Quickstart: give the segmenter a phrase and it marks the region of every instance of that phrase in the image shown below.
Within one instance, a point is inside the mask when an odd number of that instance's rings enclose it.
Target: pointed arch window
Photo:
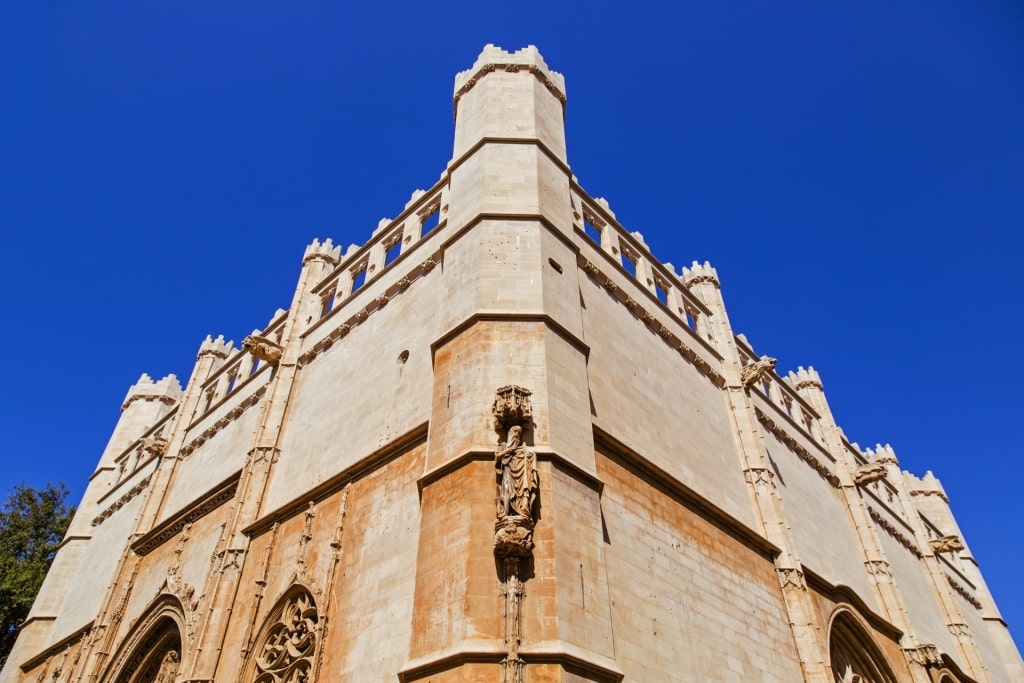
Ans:
[[[302,683],[311,679],[320,631],[320,620],[314,598],[307,589],[297,586],[288,591],[270,612],[253,649],[243,680],[255,683]]]
[[[879,649],[855,617],[849,611],[843,610],[838,612],[832,621],[829,638],[830,660],[836,683],[896,683],[896,679],[887,665]]]

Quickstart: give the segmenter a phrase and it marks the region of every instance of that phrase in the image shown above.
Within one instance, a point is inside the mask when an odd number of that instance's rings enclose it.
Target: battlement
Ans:
[[[720,289],[720,281],[718,277],[716,269],[707,261],[702,264],[694,260],[690,267],[683,267],[682,273],[684,285],[688,288],[695,284],[703,282],[709,282]]]
[[[874,449],[868,448],[862,449],[868,459],[874,461],[889,462],[898,466],[898,460],[894,450],[891,445],[876,444]]]
[[[948,502],[948,497],[939,479],[930,471],[926,471],[923,477],[918,477],[910,472],[904,471],[903,476],[909,493],[913,496],[922,496],[935,495]]]
[[[798,366],[797,370],[788,372],[786,379],[793,388],[798,391],[807,387],[815,387],[820,390],[823,390],[823,385],[820,377],[817,371],[811,365],[806,368],[802,366]]]
[[[472,87],[481,74],[501,68],[507,71],[527,70],[539,76],[550,89],[557,90],[561,100],[564,102],[566,89],[563,75],[550,69],[539,52],[536,46],[530,45],[512,53],[492,44],[487,44],[470,69],[457,73],[455,80],[454,92],[456,103],[461,95]]]
[[[332,265],[337,265],[341,257],[341,247],[333,245],[332,241],[329,237],[322,243],[316,238],[306,247],[302,261],[303,265],[314,259],[320,259],[325,261]]]
[[[124,411],[129,405],[137,401],[159,401],[172,406],[181,398],[183,391],[178,379],[174,374],[170,374],[155,382],[148,374],[143,373],[135,384],[130,387],[120,409]]]
[[[233,341],[225,341],[223,335],[219,335],[215,340],[209,334],[201,344],[197,355],[197,359],[206,355],[212,355],[221,358],[226,358],[234,350]]]

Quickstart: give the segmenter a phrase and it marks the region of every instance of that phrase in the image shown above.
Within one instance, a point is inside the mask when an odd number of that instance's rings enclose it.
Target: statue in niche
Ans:
[[[536,466],[536,454],[522,442],[523,427],[514,424],[509,430],[506,444],[498,448],[495,454],[495,464],[497,483],[495,536],[494,545],[496,554],[501,557],[525,557],[530,555],[534,547],[532,536],[534,525],[533,511],[539,488],[539,478]]]
[[[516,425],[509,428],[506,445],[496,451],[495,460],[498,482],[497,495],[497,514],[499,519],[510,516],[521,517],[533,522],[533,508],[539,486],[539,479],[536,467],[536,454],[522,442],[522,426]]]

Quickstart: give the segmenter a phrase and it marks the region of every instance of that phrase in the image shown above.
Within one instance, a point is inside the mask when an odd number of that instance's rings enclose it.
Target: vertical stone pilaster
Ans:
[[[716,346],[723,359],[724,391],[734,427],[734,432],[756,517],[766,538],[780,549],[775,565],[805,682],[831,683],[832,678],[822,637],[814,618],[815,610],[808,592],[802,567],[789,531],[789,524],[773,479],[770,464],[760,434],[755,412],[744,384],[739,354],[725,308],[716,271],[706,262],[702,265],[694,262],[691,268],[683,268],[683,282],[712,312],[708,324]]]
[[[860,469],[852,454],[844,445],[842,436],[832,414],[818,373],[812,368],[801,368],[795,373],[790,373],[789,380],[793,387],[819,415],[822,437],[828,451],[839,465],[837,473],[841,490],[855,535],[865,559],[864,567],[871,580],[885,617],[903,633],[900,644],[904,652],[918,650],[924,645],[917,637],[901,595],[893,579],[892,572],[866,505],[857,487],[881,476],[876,463],[873,469]],[[908,665],[915,683],[931,683],[926,664],[916,657],[907,657]]]
[[[929,578],[948,628],[959,648],[965,667],[973,678],[981,683],[988,683],[991,678],[985,666],[978,647],[966,623],[945,574],[940,564],[910,493],[894,452],[888,447],[879,447],[874,460],[885,465],[887,478],[896,488],[901,503],[911,525],[921,554],[921,560],[926,574]]]

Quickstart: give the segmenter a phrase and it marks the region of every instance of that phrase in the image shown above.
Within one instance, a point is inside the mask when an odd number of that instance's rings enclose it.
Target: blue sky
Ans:
[[[238,340],[289,303],[304,246],[316,236],[345,244],[365,241],[381,217],[397,215],[414,189],[430,187],[451,157],[453,75],[470,66],[485,42],[513,49],[536,43],[552,68],[566,75],[568,155],[575,174],[592,195],[606,197],[626,228],[642,231],[656,256],[679,265],[707,258],[717,267],[734,328],[786,370],[811,363],[821,372],[835,416],[852,441],[892,443],[905,469],[939,476],[1004,615],[1019,640],[1024,636],[1024,598],[1019,587],[1024,469],[1020,435],[1024,365],[1020,360],[1024,199],[1024,5],[1011,0],[808,2],[605,3],[434,3],[405,6],[334,2],[40,2],[8,3],[0,10],[0,287],[8,327],[0,424],[4,438],[0,493],[21,482],[67,481],[78,498],[113,426],[126,390],[142,373],[188,377],[199,341],[210,333]]]

